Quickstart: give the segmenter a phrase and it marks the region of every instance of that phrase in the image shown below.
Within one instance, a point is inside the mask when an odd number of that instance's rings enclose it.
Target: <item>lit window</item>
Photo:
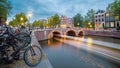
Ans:
[[[110,22],[111,27],[114,27],[114,22]]]

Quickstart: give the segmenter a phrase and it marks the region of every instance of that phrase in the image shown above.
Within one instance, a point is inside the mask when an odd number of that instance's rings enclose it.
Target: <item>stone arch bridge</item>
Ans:
[[[34,30],[36,36],[38,40],[43,40],[51,38],[57,35],[61,35],[74,36],[83,36],[84,34],[84,33],[83,29],[77,28],[68,28],[64,29],[50,29],[38,30]]]

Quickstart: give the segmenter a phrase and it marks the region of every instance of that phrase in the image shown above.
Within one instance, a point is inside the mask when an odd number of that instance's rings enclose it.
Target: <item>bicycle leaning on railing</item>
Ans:
[[[33,32],[25,33],[21,33],[17,34],[14,32],[13,31],[10,27],[6,26],[3,26],[2,29],[4,29],[0,31],[0,60],[3,60],[0,62],[5,62],[10,63],[14,61],[14,60],[18,60],[20,57],[21,52],[19,51],[24,51],[23,54],[24,52],[23,58],[25,62],[28,66],[33,66],[31,67],[38,65],[40,62],[42,58],[42,51],[40,47],[36,45],[33,45],[31,42],[31,33]]]

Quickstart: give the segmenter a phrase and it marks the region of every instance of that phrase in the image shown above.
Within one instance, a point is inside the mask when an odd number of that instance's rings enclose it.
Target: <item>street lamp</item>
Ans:
[[[78,28],[79,26],[79,21],[77,24]]]
[[[90,28],[92,28],[92,25],[90,25]]]
[[[7,20],[6,22],[5,22],[7,26],[9,24]]]
[[[22,21],[23,19],[21,16],[20,20]]]
[[[32,12],[29,11],[27,15],[29,20],[28,19],[29,25],[29,31],[30,29],[30,19],[32,16]]]
[[[23,21],[23,17],[20,18],[21,22],[21,26],[24,26],[24,23],[21,21]]]
[[[88,24],[90,25],[92,23],[89,22]]]

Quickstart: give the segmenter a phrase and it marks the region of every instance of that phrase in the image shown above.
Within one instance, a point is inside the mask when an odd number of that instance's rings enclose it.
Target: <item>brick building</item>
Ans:
[[[73,26],[73,19],[71,18],[67,18],[67,17],[62,15],[61,18],[61,28],[72,28]]]

